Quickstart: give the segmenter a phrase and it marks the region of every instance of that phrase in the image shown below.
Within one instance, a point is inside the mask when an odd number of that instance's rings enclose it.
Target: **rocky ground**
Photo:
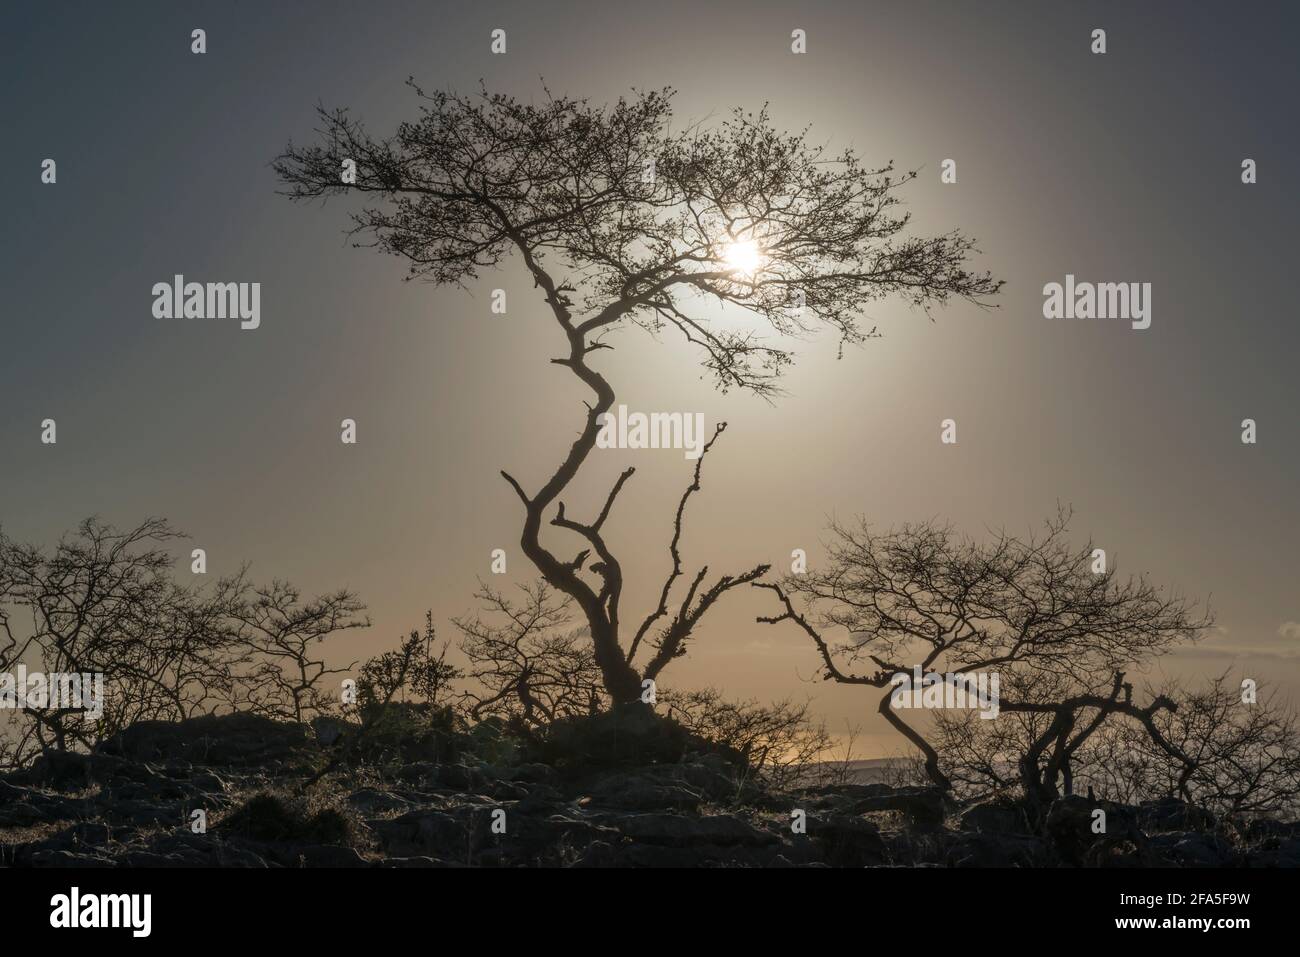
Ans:
[[[440,745],[435,761],[416,753],[377,771],[338,761],[348,730],[310,729],[246,715],[200,718],[178,724],[141,723],[90,754],[47,754],[26,770],[0,778],[0,866],[456,867],[461,866],[847,866],[1037,867],[1049,866],[1290,867],[1300,865],[1300,824],[1258,820],[1245,827],[1222,825],[1205,811],[1170,800],[1131,807],[1070,797],[1057,801],[1038,833],[1032,833],[1021,809],[1009,802],[954,809],[933,790],[853,783],[778,794],[753,781],[734,756],[704,747],[640,714],[558,732],[536,752],[493,761]],[[300,794],[302,784],[333,759],[341,768]],[[1107,835],[1092,834],[1093,810],[1107,810]],[[206,814],[206,827],[198,829],[195,811]]]

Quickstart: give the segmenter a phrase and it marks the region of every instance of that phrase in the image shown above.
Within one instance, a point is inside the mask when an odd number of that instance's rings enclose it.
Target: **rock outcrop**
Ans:
[[[935,789],[848,784],[777,793],[760,785],[735,753],[710,746],[644,708],[633,708],[559,726],[545,739],[506,749],[494,741],[488,762],[469,746],[443,750],[447,760],[403,759],[380,770],[343,768],[309,788],[303,786],[336,755],[353,730],[344,725],[312,729],[245,715],[210,716],[176,724],[144,723],[106,742],[94,754],[48,753],[24,771],[0,778],[0,865],[42,867],[409,867],[516,866],[641,867],[937,866],[948,867],[1146,866],[1189,867],[1300,866],[1300,825],[1273,820],[1231,827],[1199,808],[1169,799],[1131,806],[1070,796],[1054,801],[1037,827],[1020,804],[1006,797],[958,809]]]

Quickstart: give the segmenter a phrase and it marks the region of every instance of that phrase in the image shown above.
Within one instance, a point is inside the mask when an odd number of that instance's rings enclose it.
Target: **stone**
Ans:
[[[734,845],[765,845],[779,843],[779,838],[769,832],[761,831],[739,818],[729,815],[708,815],[699,817],[671,814],[631,814],[608,822],[621,833],[640,843],[675,846],[688,846],[693,844]]]
[[[972,806],[962,814],[959,826],[961,830],[995,834],[1028,834],[1031,830],[1028,819],[1022,807],[1010,802],[997,802],[991,801]]]

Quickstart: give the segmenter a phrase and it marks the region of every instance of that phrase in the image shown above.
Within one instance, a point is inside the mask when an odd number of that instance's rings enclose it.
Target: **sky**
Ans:
[[[1007,282],[991,311],[956,303],[927,317],[896,301],[873,303],[865,315],[884,335],[838,355],[833,335],[803,341],[779,402],[716,393],[680,343],[622,332],[598,363],[630,409],[698,411],[730,426],[708,459],[683,542],[688,567],[736,571],[767,560],[784,570],[795,547],[822,556],[828,518],[865,516],[878,526],[939,517],[978,537],[989,528],[1025,532],[1067,503],[1077,540],[1095,539],[1116,566],[1211,603],[1218,625],[1205,642],[1166,661],[1151,676],[1241,674],[1300,693],[1300,460],[1294,283],[1296,26],[1293,4],[719,3],[234,3],[42,4],[17,0],[0,13],[6,125],[0,357],[0,523],[11,537],[50,544],[88,514],[122,525],[164,515],[207,551],[211,576],[251,563],[254,576],[288,578],[311,592],[349,586],[368,603],[374,627],[331,642],[329,655],[344,661],[387,650],[431,608],[444,636],[452,616],[468,613],[494,548],[507,549],[509,583],[532,577],[518,544],[520,507],[500,468],[535,489],[569,446],[583,416],[583,391],[547,360],[561,351],[558,331],[517,260],[462,290],[403,282],[404,263],[347,245],[347,201],[302,207],[279,196],[270,163],[289,141],[311,141],[316,104],[347,106],[378,133],[415,114],[408,75],[428,89],[487,87],[531,100],[549,89],[605,103],[635,88],[673,87],[682,124],[768,104],[775,122],[921,175],[904,193],[917,234],[961,229],[979,240],[979,265]],[[860,756],[892,754],[901,744],[875,712],[877,694],[812,681],[817,653],[795,629],[754,623],[774,610],[766,591],[730,593],[662,682],[679,687],[720,686],[731,698],[808,698],[835,730],[860,725]],[[608,530],[626,565],[628,611],[649,611],[667,568],[671,512],[691,473],[679,450],[601,452],[565,499],[593,507],[626,464],[638,466]],[[179,273],[198,281],[260,281],[261,327],[154,319],[151,288]],[[1065,279],[1151,283],[1152,325],[1043,318],[1043,285]],[[357,420],[357,445],[338,441],[342,418]],[[508,314],[490,312],[491,289],[507,290]],[[44,418],[57,420],[57,445],[39,442]],[[957,420],[958,443],[939,443],[944,418]],[[490,32],[505,29],[507,53],[490,54]],[[791,30],[806,30],[807,53],[790,53]],[[192,29],[206,30],[207,53],[190,53]],[[1242,159],[1256,160],[1258,183],[1241,183]],[[1242,419],[1257,421],[1258,442],[1241,443]],[[57,183],[41,183],[43,159],[57,160]],[[1095,28],[1107,30],[1107,53],[1089,50]],[[957,183],[939,181],[943,160],[956,160]]]

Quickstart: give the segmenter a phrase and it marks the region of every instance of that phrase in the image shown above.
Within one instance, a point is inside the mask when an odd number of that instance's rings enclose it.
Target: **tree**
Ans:
[[[0,673],[12,672],[18,664],[38,662],[47,675],[100,675],[103,681],[103,715],[93,719],[85,708],[30,707],[21,712],[28,723],[22,737],[42,749],[90,745],[141,719],[179,720],[218,703],[231,689],[232,646],[225,616],[237,588],[224,580],[209,592],[177,584],[170,576],[171,559],[162,547],[182,536],[161,519],[149,519],[123,532],[93,517],[82,522],[74,534],[63,537],[52,552],[0,536]]]
[[[984,734],[990,740],[1021,743],[1012,763],[1027,800],[1045,802],[1070,786],[1072,757],[1112,714],[1137,723],[1157,746],[1174,753],[1157,722],[1160,715],[1176,706],[1165,696],[1156,696],[1145,708],[1135,703],[1124,670],[1201,635],[1212,620],[1179,595],[1166,596],[1142,577],[1120,580],[1113,569],[1094,573],[1091,542],[1078,550],[1067,543],[1069,513],[1061,510],[1041,534],[1022,539],[1003,532],[984,543],[958,536],[951,527],[925,521],[878,534],[864,521],[854,528],[835,523],[826,566],[778,583],[757,583],[775,594],[783,611],[758,620],[767,624],[792,621],[811,639],[819,654],[824,679],[887,690],[878,703],[881,715],[924,755],[927,776],[945,791],[953,787],[934,744],[890,707],[895,675],[914,672],[965,675],[992,671],[1000,674],[1000,715],[994,720],[974,719],[1000,728]],[[995,781],[1003,780],[1005,752],[981,748],[976,765]],[[830,628],[846,628],[852,640],[844,646],[833,647],[824,634]],[[852,672],[852,664],[865,661],[876,665],[869,673]],[[803,600],[808,615],[796,609],[793,598]]]
[[[275,717],[303,721],[329,704],[322,680],[347,669],[331,668],[314,656],[318,644],[333,633],[369,624],[358,616],[364,606],[347,590],[304,599],[296,587],[280,580],[259,588],[248,584],[245,571],[215,580],[210,587],[176,582],[167,546],[185,537],[162,519],[148,519],[125,531],[91,517],[51,549],[16,542],[0,532],[0,676],[12,673],[18,665],[39,666],[45,676],[102,676],[101,715],[83,699],[76,708],[61,700],[16,711],[18,736],[8,749],[10,762],[19,764],[39,751],[88,748],[141,720],[179,721],[198,714],[242,707]]]
[[[402,754],[405,747],[413,744],[425,754],[440,759],[453,752],[452,740],[462,725],[461,714],[449,700],[454,684],[462,675],[460,669],[447,661],[448,643],[435,649],[436,634],[431,610],[426,613],[424,630],[413,629],[395,650],[384,652],[365,661],[358,671],[356,707],[349,709],[359,722],[328,761],[299,787],[303,794],[327,776],[357,758],[382,761]]]
[[[1174,681],[1144,691],[1152,726],[1124,710],[1105,707],[1115,695],[1093,695],[1091,704],[1080,704],[1081,693],[1062,677],[1017,673],[1012,698],[1044,707],[1009,712],[1003,720],[984,721],[960,712],[936,712],[932,743],[959,796],[972,799],[994,792],[1033,788],[1058,781],[1064,794],[1087,792],[1106,799],[1133,804],[1149,799],[1174,798],[1225,816],[1293,813],[1300,796],[1300,731],[1295,714],[1273,697],[1248,704],[1223,674],[1199,688],[1189,689]],[[1071,718],[1068,732],[1062,714]]]
[[[455,681],[462,677],[461,670],[447,661],[448,644],[444,642],[435,652],[436,633],[431,610],[426,612],[424,630],[413,629],[396,650],[382,653],[367,660],[360,669],[358,683],[358,710],[364,716],[367,712],[386,707],[394,697],[410,695],[421,703],[432,708],[447,706],[449,695]]]
[[[935,711],[930,739],[941,767],[958,797],[972,799],[994,793],[1018,790],[1029,795],[1054,794],[1057,787],[1065,794],[1073,794],[1080,783],[1091,780],[1091,760],[1100,732],[1115,727],[1112,718],[1122,684],[1113,681],[1107,693],[1104,674],[1085,687],[1068,675],[1013,669],[1002,673],[1000,694],[1009,707],[994,720],[985,720],[962,711]],[[1153,699],[1156,714],[1171,705],[1167,699]]]
[[[572,598],[557,592],[544,579],[520,586],[521,600],[512,600],[499,590],[483,585],[475,596],[482,604],[481,614],[453,620],[463,636],[459,649],[469,663],[468,674],[479,688],[469,694],[468,712],[476,722],[490,716],[518,719],[532,728],[599,710],[604,696],[601,674],[584,629],[572,628]]]
[[[1105,739],[1091,757],[1091,772],[1098,778],[1115,781],[1144,796],[1175,797],[1227,816],[1294,813],[1300,805],[1300,723],[1295,712],[1274,694],[1248,704],[1243,701],[1241,689],[1223,673],[1199,688],[1187,688],[1172,680],[1158,690],[1158,695],[1177,702],[1177,708],[1164,711],[1156,717],[1161,740],[1169,742],[1173,748],[1159,747],[1150,736],[1134,733],[1134,729],[1123,725]]]
[[[232,602],[228,612],[236,645],[248,667],[241,675],[242,702],[255,712],[300,723],[333,707],[331,693],[324,685],[327,678],[350,673],[355,664],[331,668],[318,656],[317,647],[329,637],[339,632],[370,626],[369,619],[360,615],[366,607],[352,592],[341,590],[304,601],[298,588],[278,579],[268,585],[254,587],[246,593],[241,581],[238,600]]]
[[[727,700],[716,687],[687,691],[667,690],[660,696],[669,715],[695,736],[735,751],[743,757],[748,768],[773,788],[783,789],[814,784],[822,774],[819,763],[831,750],[832,740],[823,722],[812,720],[809,702],[795,702],[788,699],[765,704],[753,699],[739,701]]]
[[[390,137],[374,138],[344,110],[320,110],[319,145],[287,148],[273,163],[289,197],[301,200],[358,192],[372,202],[354,217],[353,236],[409,262],[409,277],[456,285],[516,254],[530,274],[568,348],[552,361],[574,374],[593,394],[579,436],[552,474],[531,495],[509,472],[502,473],[524,506],[521,547],[549,584],[573,599],[585,617],[604,684],[616,703],[639,698],[642,684],[682,653],[701,616],[722,594],[767,572],[764,565],[704,584],[707,567],[692,579],[679,613],[668,620],[666,596],[681,575],[679,507],[664,597],[625,646],[621,640],[622,571],[602,528],[633,469],[620,474],[594,522],[567,516],[561,497],[584,463],[615,400],[614,389],[592,361],[618,328],[680,332],[721,389],[740,388],[771,398],[791,353],[759,335],[712,326],[698,306],[707,300],[755,313],[780,337],[829,327],[850,344],[875,333],[861,330],[857,314],[868,302],[896,294],[923,308],[958,297],[980,303],[1000,289],[1002,283],[966,267],[974,244],[958,232],[927,238],[907,238],[896,191],[916,174],[866,166],[850,149],[835,156],[802,133],[781,133],[766,114],[737,111],[718,127],[672,130],[671,90],[641,92],[605,108],[548,93],[539,105],[498,94],[426,93],[410,81],[421,108]],[[554,507],[550,525],[578,535],[585,547],[570,560],[542,540],[543,523]],[[654,653],[642,667],[634,662],[643,637],[655,626]],[[342,175],[350,160],[356,176]]]

